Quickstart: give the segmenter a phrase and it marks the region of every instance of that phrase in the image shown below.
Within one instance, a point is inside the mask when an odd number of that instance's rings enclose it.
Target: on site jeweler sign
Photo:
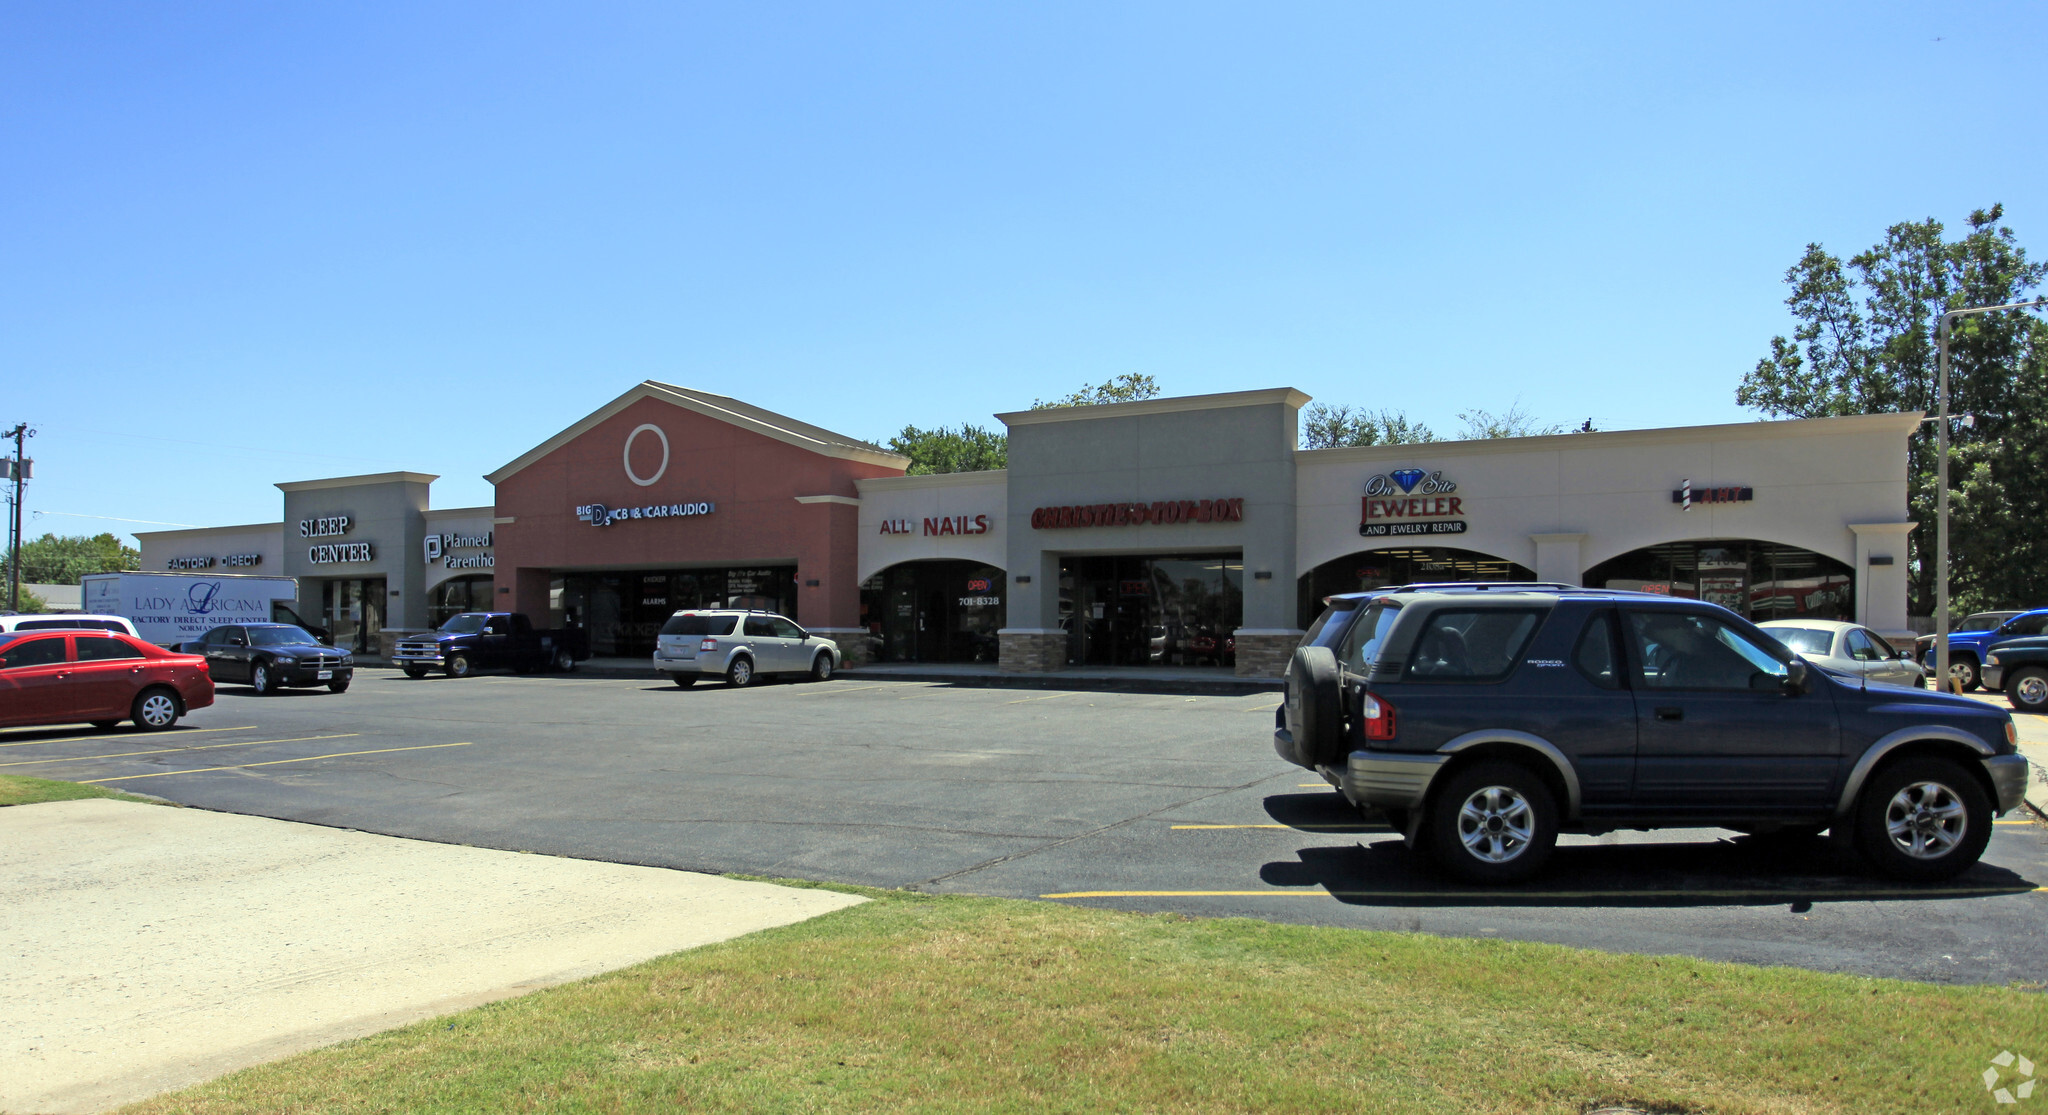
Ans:
[[[1466,533],[1467,525],[1463,519],[1462,498],[1453,494],[1459,489],[1455,482],[1445,479],[1441,470],[1433,472],[1418,468],[1403,468],[1370,477],[1365,484],[1359,534],[1368,537],[1458,534]]]

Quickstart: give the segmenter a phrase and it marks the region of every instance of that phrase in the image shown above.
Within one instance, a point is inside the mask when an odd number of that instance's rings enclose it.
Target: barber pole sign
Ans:
[[[1694,505],[1707,504],[1750,502],[1754,497],[1754,488],[1737,486],[1705,487],[1695,490],[1688,479],[1681,480],[1681,488],[1671,491],[1671,501],[1680,505],[1683,511],[1690,511]]]

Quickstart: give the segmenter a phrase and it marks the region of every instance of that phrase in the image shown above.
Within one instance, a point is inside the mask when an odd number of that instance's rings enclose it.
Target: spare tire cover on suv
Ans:
[[[1319,764],[1333,765],[1342,758],[1342,738],[1338,664],[1332,651],[1326,647],[1309,646],[1296,649],[1286,670],[1285,719],[1292,738],[1297,762],[1312,769]]]

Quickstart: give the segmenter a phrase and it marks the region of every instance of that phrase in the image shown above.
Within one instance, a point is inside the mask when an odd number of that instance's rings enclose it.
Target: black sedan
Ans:
[[[349,653],[323,644],[301,627],[287,624],[226,625],[209,630],[197,641],[180,644],[180,652],[205,656],[215,682],[246,682],[261,696],[289,686],[325,686],[337,694],[347,689],[353,677],[353,660]]]

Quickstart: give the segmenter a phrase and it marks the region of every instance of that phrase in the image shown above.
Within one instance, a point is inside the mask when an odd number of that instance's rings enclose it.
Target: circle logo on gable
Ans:
[[[642,424],[634,429],[625,440],[622,458],[625,474],[634,484],[644,487],[653,485],[664,475],[670,459],[670,446],[664,431],[652,424]],[[644,479],[635,473],[631,457],[634,443],[641,434],[650,432],[659,440],[661,448],[661,462],[653,475]]]

